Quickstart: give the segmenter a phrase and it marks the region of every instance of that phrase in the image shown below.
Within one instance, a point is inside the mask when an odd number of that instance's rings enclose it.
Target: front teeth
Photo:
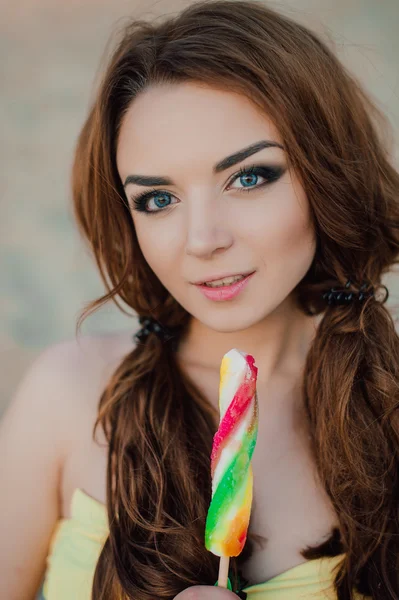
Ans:
[[[234,282],[236,282],[241,280],[245,278],[245,276],[241,275],[240,276],[236,276],[230,277],[212,282],[203,284],[209,287],[219,287],[232,284]]]

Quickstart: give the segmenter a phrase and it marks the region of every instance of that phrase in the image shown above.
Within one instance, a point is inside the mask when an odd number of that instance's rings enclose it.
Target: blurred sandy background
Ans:
[[[161,14],[174,12],[191,1],[83,0],[22,0],[15,2],[0,0],[0,130],[1,134],[0,203],[0,366],[0,414],[11,397],[22,375],[35,356],[47,345],[74,336],[76,318],[84,304],[102,294],[103,286],[92,262],[80,241],[71,217],[69,178],[73,147],[87,110],[96,74],[110,34],[130,16],[155,18]],[[269,3],[320,32],[335,44],[339,56],[357,75],[387,114],[396,131],[395,161],[398,165],[399,112],[398,58],[399,54],[399,0],[293,0]],[[133,328],[134,322],[111,305],[85,321],[82,332],[102,332]],[[391,293],[389,304],[393,310],[399,299],[399,278],[395,274],[387,280]]]

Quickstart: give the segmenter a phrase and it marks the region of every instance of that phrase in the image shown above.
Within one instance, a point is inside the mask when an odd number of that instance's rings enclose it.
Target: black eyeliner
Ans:
[[[253,187],[244,188],[235,188],[236,191],[242,192],[248,192],[257,190],[271,184],[279,179],[286,171],[287,167],[282,165],[257,165],[255,164],[248,167],[243,167],[230,178],[229,185],[237,179],[241,177],[252,173],[264,177],[267,181]],[[163,212],[171,205],[155,210],[146,210],[146,204],[149,199],[155,195],[167,194],[172,196],[171,192],[155,188],[144,193],[133,196],[129,196],[134,205],[133,209],[147,214]]]
[[[146,203],[149,198],[156,194],[169,193],[169,192],[164,191],[157,188],[154,188],[142,194],[135,196],[131,196],[130,198],[134,205],[134,210],[146,213],[158,212],[160,211],[149,211],[145,209]]]

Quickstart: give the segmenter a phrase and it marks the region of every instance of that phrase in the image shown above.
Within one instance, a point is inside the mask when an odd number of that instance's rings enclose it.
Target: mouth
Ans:
[[[250,275],[254,273],[254,270],[249,272],[241,273],[232,275],[228,275],[216,278],[217,277],[210,278],[206,280],[193,283],[198,286],[204,286],[212,288],[227,287],[244,279]]]
[[[231,277],[220,280],[214,280],[211,282],[207,282],[200,284],[196,284],[196,286],[203,294],[207,299],[215,301],[220,301],[231,300],[237,296],[246,286],[255,274],[255,270],[249,274]]]

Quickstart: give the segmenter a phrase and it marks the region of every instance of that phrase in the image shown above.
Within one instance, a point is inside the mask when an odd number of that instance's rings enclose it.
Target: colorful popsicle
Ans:
[[[205,545],[207,549],[222,559],[218,585],[227,586],[228,557],[237,556],[241,553],[246,540],[252,503],[253,479],[251,460],[256,443],[258,428],[258,407],[256,390],[257,368],[253,357],[236,349],[232,349],[223,357],[220,372],[219,402],[220,420],[218,429],[214,437],[211,457],[212,497],[207,516],[205,531]]]

